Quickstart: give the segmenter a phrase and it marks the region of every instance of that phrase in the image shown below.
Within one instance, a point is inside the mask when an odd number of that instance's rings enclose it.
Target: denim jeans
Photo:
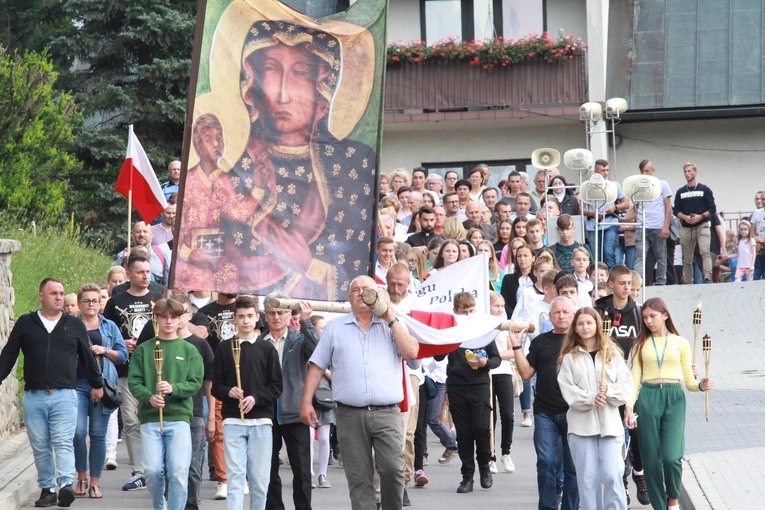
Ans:
[[[761,254],[755,255],[755,259],[753,276],[753,280],[758,280],[765,279],[765,254]]]
[[[457,451],[457,442],[439,419],[439,414],[441,410],[444,399],[446,384],[435,382],[438,391],[437,396],[432,399],[427,401],[426,406],[426,421],[431,430],[438,438],[443,446],[448,449]]]
[[[202,478],[202,473],[205,445],[205,423],[204,418],[195,416],[191,418],[190,428],[192,445],[191,446],[191,462],[189,470],[188,483],[188,493],[186,505],[186,510],[197,510],[199,506],[199,497]]]
[[[666,285],[667,281],[667,244],[666,240],[661,238],[661,229],[645,229],[646,244],[645,248],[646,260],[652,260],[648,257],[649,251],[653,253],[653,259],[656,263],[656,270],[654,273],[654,282],[644,281],[644,285]],[[636,245],[635,270],[647,281],[646,277],[643,273],[643,229],[639,226],[636,232]],[[647,268],[646,273],[650,273]]]
[[[141,424],[140,429],[142,446],[141,455],[141,464],[145,471],[147,486],[151,495],[155,510],[165,510],[165,481],[167,477],[167,503],[166,510],[183,510],[187,500],[187,487],[192,448],[190,428],[190,424],[182,421],[164,421],[164,431],[160,432],[159,422],[152,422]]]
[[[557,474],[562,461],[564,473],[563,496],[561,510],[577,510],[579,506],[579,498],[575,468],[572,460],[567,438],[567,426],[566,413],[551,415],[540,413],[535,413],[534,444],[537,456],[537,477],[539,500],[538,509],[543,510],[558,510],[556,492]]]
[[[601,228],[599,237],[600,243],[597,258],[599,262],[603,262],[610,268],[616,265],[616,259],[615,252],[618,239],[618,225]],[[595,254],[595,230],[588,230],[589,242],[593,254]]]
[[[110,417],[114,410],[105,408],[100,400],[96,405],[91,401],[91,387],[86,379],[77,379],[76,389],[78,402],[76,431],[74,441],[75,465],[77,473],[85,473],[90,463],[90,476],[101,478],[106,456],[106,433]],[[87,437],[90,437],[90,452],[88,457]]]
[[[75,471],[74,454],[74,438],[77,421],[77,397],[75,389],[58,389],[51,392],[44,390],[27,390],[24,394],[23,401],[28,438],[32,449],[40,488],[54,488],[58,483],[59,487],[73,483]]]
[[[626,246],[624,237],[620,236],[615,247],[614,255],[615,264],[622,264],[632,270],[634,266],[636,258],[636,246]]]
[[[273,434],[271,425],[254,425],[224,424],[224,452],[227,468],[228,485],[227,508],[242,509],[245,483],[249,483],[250,491],[250,510],[264,510],[266,506],[266,500],[270,476]]]
[[[519,402],[523,413],[531,412],[532,408],[531,399],[532,395],[531,380],[523,380],[522,383],[523,388],[522,392],[519,396]]]

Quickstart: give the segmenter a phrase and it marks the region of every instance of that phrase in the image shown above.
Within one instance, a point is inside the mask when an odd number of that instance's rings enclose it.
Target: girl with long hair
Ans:
[[[504,269],[507,274],[515,272],[515,255],[519,247],[528,244],[523,237],[514,237],[503,249],[499,261],[500,267]]]
[[[494,242],[494,246],[496,257],[500,257],[505,246],[511,241],[512,235],[512,221],[508,219],[498,221],[497,228],[496,238]]]
[[[416,281],[421,283],[424,277],[428,272],[425,253],[421,250],[417,249],[418,250],[410,250],[406,255],[407,263],[412,276]]]
[[[500,445],[501,449],[501,463],[505,471],[509,473],[515,472],[515,467],[510,455],[514,429],[514,384],[521,384],[521,381],[513,380],[513,375],[514,352],[507,331],[501,331],[494,340],[497,350],[502,361],[499,366],[491,371],[492,383],[492,404],[494,409],[493,418],[494,429],[496,432],[497,416],[501,417]],[[490,314],[505,319],[507,318],[504,307],[504,300],[501,295],[495,292],[490,292]],[[491,463],[496,464],[496,455],[493,451]]]
[[[502,283],[501,293],[505,301],[505,307],[508,317],[511,317],[518,300],[523,290],[533,285],[537,278],[532,274],[533,265],[537,257],[533,251],[527,244],[521,244],[515,252],[515,261],[513,273],[507,273]]]
[[[713,387],[713,381],[707,377],[697,381],[694,377],[690,347],[687,340],[679,336],[665,303],[661,298],[649,298],[642,307],[642,328],[633,346],[632,359],[633,394],[626,404],[624,415],[624,425],[629,429],[637,428],[648,494],[652,507],[656,510],[679,510],[678,500],[682,483],[682,459],[684,452],[684,440],[686,401],[681,384],[682,379],[688,391],[710,391]],[[639,396],[637,408],[634,403]]]
[[[623,478],[625,463],[622,454],[625,438],[618,406],[625,405],[632,393],[632,377],[623,357],[609,335],[603,335],[601,319],[597,311],[590,307],[585,307],[578,310],[574,316],[571,328],[565,338],[558,361],[558,381],[562,396],[570,406],[567,412],[568,440],[572,459],[576,469],[577,483],[582,508],[597,510],[627,510]]]
[[[424,281],[431,275],[461,260],[460,253],[460,245],[458,241],[452,239],[446,239],[443,243],[440,248],[432,269],[428,273],[423,280]]]
[[[737,263],[735,273],[731,280],[736,282],[747,281],[751,281],[754,268],[754,258],[756,254],[756,242],[751,224],[746,220],[742,220],[738,226],[738,234],[736,238],[737,247],[735,255],[729,255],[724,259],[737,259]]]
[[[505,274],[500,268],[493,249],[491,242],[485,240],[478,243],[477,250],[477,254],[486,253],[488,257],[489,277],[490,290],[499,293],[501,289]]]

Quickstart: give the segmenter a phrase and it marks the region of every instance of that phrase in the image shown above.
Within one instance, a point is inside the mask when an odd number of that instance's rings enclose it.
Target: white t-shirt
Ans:
[[[605,211],[616,204],[613,202],[609,202],[599,207],[598,211],[604,215],[604,217],[598,221],[599,230],[602,230],[610,224],[618,224],[619,222],[618,218],[615,214],[611,215],[606,215]],[[616,181],[612,181],[617,185],[617,201],[621,201],[625,197],[620,183]],[[595,227],[595,219],[591,217],[586,220],[586,229],[589,231],[594,231]],[[591,211],[596,210],[594,205],[585,204],[585,209]]]
[[[641,203],[637,204],[637,222],[642,224],[642,215],[644,207],[646,212],[646,229],[660,229],[664,228],[665,210],[664,198],[672,197],[672,192],[667,182],[663,180],[661,182],[661,196],[654,200],[645,204]]]
[[[759,237],[765,237],[765,208],[759,208],[752,214],[750,223],[753,225],[753,230],[755,235]]]
[[[56,325],[63,315],[60,315],[57,319],[53,320],[49,320],[44,317],[41,313],[42,312],[38,311],[38,315],[47,331],[50,333],[52,332]]]

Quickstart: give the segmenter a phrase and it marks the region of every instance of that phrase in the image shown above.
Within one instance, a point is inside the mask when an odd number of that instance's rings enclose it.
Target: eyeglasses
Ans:
[[[82,299],[84,300],[80,300],[79,302],[85,305],[92,305],[99,304],[101,301],[101,299]]]
[[[282,310],[272,310],[266,312],[266,315],[272,317],[276,316],[280,316],[280,317],[290,313],[290,311]]]
[[[173,322],[178,321],[182,318],[181,317],[171,316],[160,316],[156,318],[159,320],[163,320],[169,322]]]

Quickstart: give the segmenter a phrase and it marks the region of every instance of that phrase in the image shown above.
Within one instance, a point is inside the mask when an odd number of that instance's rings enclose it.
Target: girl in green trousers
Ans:
[[[631,429],[637,427],[641,453],[650,502],[654,510],[679,510],[678,500],[681,489],[682,466],[681,461],[684,451],[684,432],[686,405],[685,397],[681,384],[682,379],[688,391],[710,391],[713,386],[712,380],[707,378],[696,381],[693,373],[690,347],[687,340],[679,336],[663,300],[659,298],[650,298],[644,304],[642,310],[643,326],[632,350],[632,368],[634,395],[625,408],[624,425]],[[639,401],[635,409],[635,402],[639,391]]]

